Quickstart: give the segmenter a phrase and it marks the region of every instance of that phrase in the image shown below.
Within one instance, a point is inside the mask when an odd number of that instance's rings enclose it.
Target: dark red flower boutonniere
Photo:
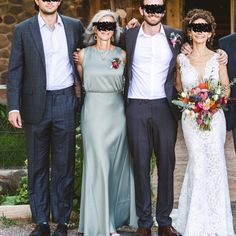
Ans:
[[[118,58],[114,58],[111,63],[111,68],[118,69],[121,62],[122,61]]]
[[[181,39],[182,39],[181,35],[177,34],[179,33],[175,34],[173,31],[170,35],[170,40],[174,48],[175,48],[176,44],[181,44]]]

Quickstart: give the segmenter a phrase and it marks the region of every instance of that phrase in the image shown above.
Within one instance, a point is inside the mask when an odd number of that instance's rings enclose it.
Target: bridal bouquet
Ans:
[[[226,104],[227,106],[227,99],[224,95],[225,91],[228,87],[223,86],[218,82],[217,82],[210,79],[205,81],[190,89],[187,89],[180,93],[178,100],[173,100],[172,102],[179,107],[188,115],[193,119],[195,119],[197,125],[200,130],[208,131],[211,130],[211,122],[214,114],[220,109],[227,109]]]

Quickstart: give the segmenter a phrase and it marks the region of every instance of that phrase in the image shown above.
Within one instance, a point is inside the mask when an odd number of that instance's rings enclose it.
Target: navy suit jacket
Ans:
[[[236,33],[233,33],[233,34],[226,36],[220,39],[219,40],[219,46],[224,50],[225,50],[228,55],[228,61],[227,68],[230,81],[231,81],[236,78]],[[236,106],[234,102],[229,108],[229,111],[225,112],[226,118],[227,130],[232,130],[233,128],[236,124]],[[236,100],[236,85],[235,85],[231,87],[231,93],[230,97],[234,100],[235,103]]]
[[[37,15],[16,25],[13,35],[11,55],[9,65],[7,85],[8,110],[20,110],[23,120],[28,123],[38,123],[41,119],[45,109],[46,95],[46,75],[44,51]],[[82,47],[82,35],[84,31],[84,27],[79,20],[64,16],[61,16],[64,25],[68,48],[69,59],[73,68],[74,75],[78,78],[78,74],[73,61],[73,53],[77,47]]]
[[[165,84],[165,90],[168,102],[175,118],[176,118],[177,121],[180,117],[179,109],[174,105],[172,104],[172,100],[176,97],[177,93],[175,87],[174,88],[175,74],[175,68],[177,55],[178,55],[183,42],[185,42],[185,37],[184,33],[180,30],[168,27],[169,26],[163,25],[164,29],[170,48],[172,52],[172,58],[169,65],[169,68]],[[129,84],[132,79],[132,66],[134,54],[136,43],[137,38],[140,27],[135,28],[127,30],[124,36],[124,42],[126,51],[127,61],[126,79],[125,92],[126,100],[127,98]],[[178,43],[174,46],[171,42],[170,37],[171,33],[178,34],[181,36],[181,43]]]

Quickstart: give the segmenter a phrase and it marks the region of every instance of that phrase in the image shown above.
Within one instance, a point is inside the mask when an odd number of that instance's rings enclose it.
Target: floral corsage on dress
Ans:
[[[111,68],[116,69],[118,69],[121,63],[121,60],[118,58],[114,58],[111,62]]]

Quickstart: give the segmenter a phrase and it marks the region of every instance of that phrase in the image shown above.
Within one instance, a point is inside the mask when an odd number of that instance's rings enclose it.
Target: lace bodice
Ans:
[[[181,80],[182,82],[183,89],[187,89],[191,88],[195,86],[201,82],[199,76],[199,74],[195,67],[191,64],[189,59],[183,54],[180,54],[178,57],[180,65]],[[210,78],[216,81],[219,81],[219,64],[217,58],[217,54],[215,53],[213,53],[212,57],[206,62],[205,71],[203,80],[207,80]]]

